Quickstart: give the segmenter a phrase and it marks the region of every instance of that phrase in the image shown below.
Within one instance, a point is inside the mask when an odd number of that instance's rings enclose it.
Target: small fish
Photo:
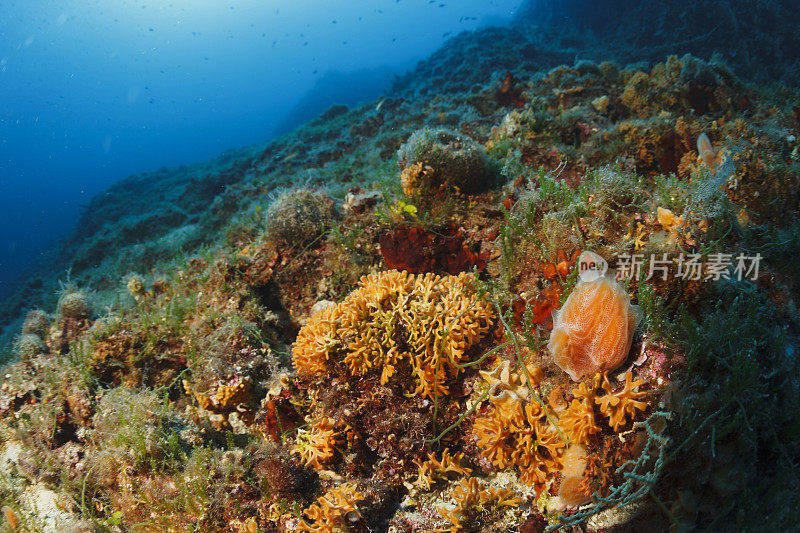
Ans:
[[[289,161],[293,159],[299,155],[299,152],[296,151],[291,154],[288,155],[281,160],[284,162]]]
[[[385,98],[381,98],[381,99],[375,108],[375,111],[379,111],[385,101]]]

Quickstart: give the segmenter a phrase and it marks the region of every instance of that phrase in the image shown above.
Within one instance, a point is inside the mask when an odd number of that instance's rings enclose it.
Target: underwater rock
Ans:
[[[405,185],[406,193],[419,193],[427,189],[434,189],[444,185],[454,187],[463,192],[476,192],[488,186],[490,174],[489,161],[481,146],[469,137],[444,128],[424,129],[414,132],[398,151],[397,155],[403,169],[419,163],[432,169],[419,178],[417,183]]]
[[[308,245],[323,234],[326,228],[330,228],[339,217],[332,199],[323,193],[305,189],[286,191],[278,197],[269,208],[267,213],[266,232],[268,239],[297,247]]]
[[[46,313],[42,310],[38,309],[34,309],[29,311],[23,324],[22,333],[25,334],[33,334],[42,339],[46,337],[49,326],[49,322]]]
[[[634,331],[642,316],[638,306],[630,305],[630,298],[616,281],[608,277],[601,276],[592,281],[580,280],[559,311],[554,314],[554,326],[548,346],[556,364],[571,376],[574,381],[579,381],[583,376],[594,373],[602,369],[612,370],[620,366],[626,357],[632,341]]]
[[[61,317],[78,320],[88,318],[91,314],[91,310],[87,293],[79,290],[75,290],[64,294],[61,298],[58,306]]]

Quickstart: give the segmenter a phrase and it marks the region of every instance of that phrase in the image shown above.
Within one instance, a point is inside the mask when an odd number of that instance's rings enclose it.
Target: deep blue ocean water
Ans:
[[[510,20],[521,0],[360,0],[347,2],[263,0],[228,1],[195,0],[151,1],[48,0],[36,1],[0,1],[0,298],[45,246],[74,227],[81,206],[109,185],[130,174],[209,159],[228,149],[265,141],[318,114],[332,103],[353,103],[378,96],[396,74],[402,74],[456,33]]]

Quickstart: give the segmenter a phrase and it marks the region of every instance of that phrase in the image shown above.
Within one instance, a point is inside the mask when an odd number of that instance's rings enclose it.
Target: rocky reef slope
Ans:
[[[739,530],[789,527],[798,503],[800,448],[797,297],[800,278],[792,260],[798,254],[800,92],[784,85],[757,86],[736,76],[720,59],[665,55],[652,65],[581,61],[539,32],[519,25],[459,35],[397,83],[383,98],[354,109],[336,106],[289,135],[200,164],[128,178],[92,202],[62,252],[60,268],[72,270],[69,279],[43,271],[5,305],[6,320],[30,310],[5,330],[16,339],[0,393],[0,496],[7,528],[52,531],[551,531],[576,526],[585,531]]]

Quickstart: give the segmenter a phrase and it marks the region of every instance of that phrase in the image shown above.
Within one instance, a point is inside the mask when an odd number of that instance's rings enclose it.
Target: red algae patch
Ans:
[[[548,346],[556,364],[571,376],[574,381],[579,381],[583,376],[592,374],[602,369],[612,370],[620,366],[627,356],[635,329],[641,319],[641,312],[637,306],[631,305],[629,296],[615,280],[605,276],[600,276],[591,281],[583,280],[578,283],[561,308],[554,315],[554,325]]]

